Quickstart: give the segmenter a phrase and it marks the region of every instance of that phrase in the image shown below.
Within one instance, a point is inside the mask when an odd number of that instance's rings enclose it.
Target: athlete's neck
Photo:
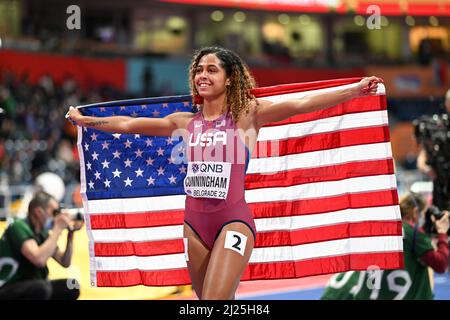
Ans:
[[[225,97],[221,97],[211,100],[204,99],[204,103],[202,109],[203,118],[206,120],[213,120],[221,116],[224,111],[225,99]]]

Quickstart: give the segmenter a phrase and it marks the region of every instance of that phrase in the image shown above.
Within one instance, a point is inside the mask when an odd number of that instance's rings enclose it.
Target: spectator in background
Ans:
[[[13,119],[15,118],[16,114],[16,102],[10,91],[7,87],[4,86],[0,86],[0,104],[2,107],[7,116]]]
[[[442,170],[442,163],[444,162],[448,163],[450,160],[448,157],[449,144],[443,143],[444,148],[434,149],[434,151],[439,150],[440,156],[430,157],[430,148],[427,153],[424,143],[419,138],[420,149],[417,161],[417,168],[422,172],[429,176],[429,177],[433,182],[433,204],[442,209],[450,210],[450,196],[448,187],[450,183],[450,174],[446,169]],[[446,114],[440,115],[433,115],[433,125],[439,128],[439,133],[447,136],[450,131],[450,127],[448,127],[448,118],[450,114],[450,88],[446,93],[444,104],[445,106]],[[421,121],[420,119],[415,121],[416,125]],[[435,124],[440,123],[439,127]],[[435,143],[433,140],[433,149]],[[435,161],[439,159],[439,163]]]
[[[417,162],[417,166],[420,171],[428,175],[432,180],[436,180],[436,174],[434,170],[431,166],[427,164],[427,154],[425,149],[421,147],[421,149],[418,156]],[[450,88],[446,93],[444,104],[447,112],[450,116]]]
[[[77,159],[71,160],[76,154],[76,132],[69,124],[70,130],[67,130],[68,124],[64,119],[65,105],[76,105],[113,100],[119,100],[130,96],[124,92],[119,92],[107,86],[97,87],[93,84],[85,93],[71,75],[67,74],[61,83],[57,83],[48,75],[44,75],[35,83],[30,83],[28,74],[24,73],[19,77],[11,72],[2,70],[0,74],[0,106],[5,110],[1,116],[0,139],[0,173],[5,174],[8,185],[16,185],[31,184],[35,176],[43,171],[54,171],[64,179],[65,184],[78,184],[79,168]],[[63,154],[70,149],[66,142],[68,141],[72,150],[70,156]],[[46,154],[45,162],[41,161],[41,154]]]
[[[143,88],[143,92],[142,92],[145,97],[151,97],[153,94],[155,90],[154,89],[154,78],[152,68],[150,64],[147,64],[144,70],[142,77]]]
[[[47,193],[41,191],[36,193],[29,205],[27,219],[17,219],[7,227],[0,241],[0,281],[0,300],[7,299],[37,299],[76,300],[79,295],[79,285],[72,279],[48,280],[48,274],[47,261],[52,257],[61,265],[67,268],[71,263],[73,244],[73,234],[83,226],[82,222],[73,222],[65,212],[61,212],[58,202]],[[66,250],[62,252],[58,247],[57,242],[64,229],[68,229]]]
[[[365,272],[351,272],[337,274],[331,278],[322,296],[326,300],[344,299],[371,300],[408,300],[413,299],[428,300],[433,299],[433,295],[428,267],[439,273],[444,273],[448,266],[449,248],[447,241],[447,232],[449,228],[449,212],[445,210],[445,215],[440,219],[434,222],[437,232],[437,249],[434,248],[430,235],[425,234],[421,226],[427,206],[424,197],[416,193],[408,192],[400,198],[400,208],[403,224],[404,269],[392,270],[373,270]]]

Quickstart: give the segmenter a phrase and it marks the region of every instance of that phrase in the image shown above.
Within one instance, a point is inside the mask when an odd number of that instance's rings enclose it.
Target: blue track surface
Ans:
[[[241,300],[319,300],[322,294],[324,288],[318,288],[314,289],[300,290],[281,292],[277,293],[246,297],[246,298]],[[440,275],[435,275],[435,290],[434,288],[435,296],[435,300],[450,300],[450,277],[448,273]]]

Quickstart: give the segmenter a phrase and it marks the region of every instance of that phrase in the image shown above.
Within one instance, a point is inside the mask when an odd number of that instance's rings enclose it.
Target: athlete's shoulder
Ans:
[[[271,101],[262,99],[256,99],[251,101],[249,106],[248,113],[243,117],[241,118],[245,118],[246,125],[242,125],[247,128],[258,128],[257,130],[259,130],[258,122],[258,112],[263,108],[270,106],[272,103]]]
[[[259,98],[258,100],[258,98],[254,100],[254,104],[256,108],[261,107],[267,106],[273,104],[273,102],[269,100],[263,98]]]

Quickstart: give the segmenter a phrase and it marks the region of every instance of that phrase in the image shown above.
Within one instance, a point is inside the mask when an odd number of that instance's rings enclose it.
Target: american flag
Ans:
[[[259,132],[258,141],[249,164],[246,179],[246,199],[254,215],[257,231],[255,247],[242,280],[294,278],[353,270],[365,270],[369,268],[394,269],[403,267],[402,229],[389,133],[385,91],[380,83],[377,96],[357,98],[321,111],[298,115],[283,121],[265,125]],[[89,239],[91,286],[114,287],[139,285],[156,286],[184,285],[190,283],[186,262],[183,237],[184,192],[183,181],[186,174],[186,163],[176,164],[171,151],[184,152],[184,143],[172,137],[150,137],[137,134],[114,134],[78,127],[78,145],[81,167],[81,190]],[[110,102],[81,107],[82,114],[102,117],[114,115],[161,118],[176,111],[193,111],[190,95]],[[302,97],[312,92],[331,91],[354,84],[359,78],[351,78],[259,88],[253,91],[258,98],[274,101]]]

